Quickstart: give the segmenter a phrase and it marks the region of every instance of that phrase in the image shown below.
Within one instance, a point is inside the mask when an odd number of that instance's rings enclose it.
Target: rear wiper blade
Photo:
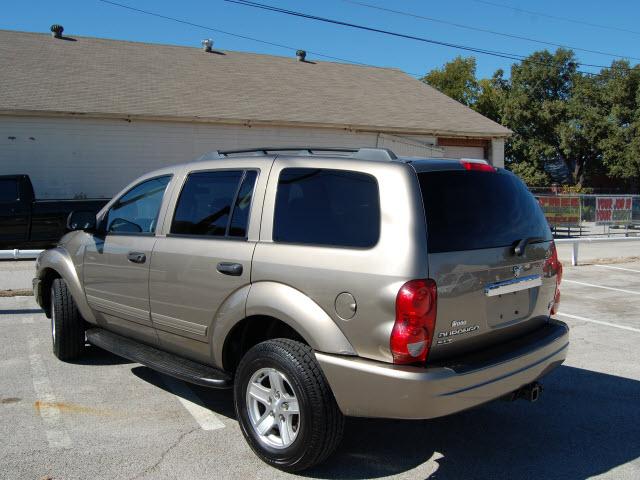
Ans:
[[[527,237],[518,241],[514,249],[514,254],[518,256],[522,256],[523,255],[528,244],[533,243],[544,241],[544,239],[540,237]]]

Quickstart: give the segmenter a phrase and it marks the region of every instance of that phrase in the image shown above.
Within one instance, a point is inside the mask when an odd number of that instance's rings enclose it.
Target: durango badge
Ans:
[[[438,334],[438,344],[444,344],[449,343],[453,340],[449,337],[452,337],[462,335],[475,331],[479,330],[479,325],[464,326],[468,323],[466,320],[455,320],[451,322],[452,330],[440,332]]]

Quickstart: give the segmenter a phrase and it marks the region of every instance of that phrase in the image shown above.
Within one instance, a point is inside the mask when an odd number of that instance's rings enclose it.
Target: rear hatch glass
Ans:
[[[427,225],[429,276],[436,281],[438,288],[438,310],[436,328],[429,359],[444,358],[478,350],[532,331],[547,321],[550,303],[555,292],[555,280],[543,276],[544,259],[550,254],[552,236],[545,218],[537,202],[522,182],[514,175],[504,170],[491,171],[443,170],[418,173],[422,194]],[[524,239],[530,239],[522,255],[516,254],[515,247]]]
[[[537,202],[524,185],[517,177],[503,170],[493,171],[438,171],[418,174],[422,192],[428,227],[428,252],[439,252],[471,250],[512,245],[523,238],[535,238],[551,240],[551,233],[544,216]]]

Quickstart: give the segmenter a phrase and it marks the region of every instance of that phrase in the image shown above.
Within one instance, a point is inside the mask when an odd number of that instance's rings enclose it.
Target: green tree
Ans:
[[[614,61],[610,68],[601,70],[598,75],[584,75],[576,82],[573,97],[567,102],[571,118],[561,131],[563,147],[572,152],[574,156],[583,158],[583,162],[590,168],[585,168],[588,182],[590,174],[605,175],[611,178],[637,187],[640,171],[638,141],[640,130],[639,114],[640,96],[640,66],[633,67],[626,61]]]
[[[461,103],[468,106],[473,105],[476,101],[479,89],[475,74],[476,70],[476,61],[474,57],[470,57],[464,58],[460,56],[447,63],[440,69],[434,69],[424,76],[421,80]]]
[[[475,103],[470,106],[483,115],[499,123],[502,123],[502,110],[506,96],[509,94],[510,87],[508,81],[504,79],[504,71],[500,69],[496,71],[491,79],[481,79],[477,82],[478,86],[478,91]]]
[[[600,116],[598,125],[599,129],[598,147],[601,151],[602,161],[607,173],[610,177],[636,183],[640,175],[640,66],[631,67],[628,61],[614,61],[609,69],[601,71],[599,77],[593,83],[598,84],[600,96],[598,104]]]
[[[616,61],[596,75],[581,73],[572,51],[560,48],[554,52],[538,51],[511,67],[510,78],[505,79],[503,70],[496,71],[492,78],[478,80],[475,75],[476,67],[475,59],[458,57],[424,76],[422,80],[471,108],[511,129],[514,133],[505,144],[505,164],[531,186],[544,186],[551,182],[549,171],[560,162],[564,163],[576,187],[592,186],[604,177],[623,183],[637,191],[640,186],[640,65],[632,66],[626,61]]]
[[[546,185],[551,181],[545,166],[560,160],[569,168],[576,182],[580,182],[584,173],[584,163],[564,147],[561,134],[563,127],[569,120],[568,101],[571,97],[577,75],[577,64],[572,51],[559,48],[554,54],[547,51],[535,52],[520,63],[512,65],[509,91],[504,100],[502,108],[502,123],[514,131],[513,135],[507,142],[505,148],[505,160],[514,172],[520,174],[527,183]]]

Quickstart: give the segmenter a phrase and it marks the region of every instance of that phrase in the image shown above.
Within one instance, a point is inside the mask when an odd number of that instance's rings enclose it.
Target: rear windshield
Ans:
[[[551,233],[545,218],[537,202],[523,183],[516,176],[505,171],[500,170],[496,172],[468,171],[444,171],[418,173],[427,221],[428,249],[431,253],[468,250],[510,246],[524,238],[537,237],[546,240],[552,240]]]

